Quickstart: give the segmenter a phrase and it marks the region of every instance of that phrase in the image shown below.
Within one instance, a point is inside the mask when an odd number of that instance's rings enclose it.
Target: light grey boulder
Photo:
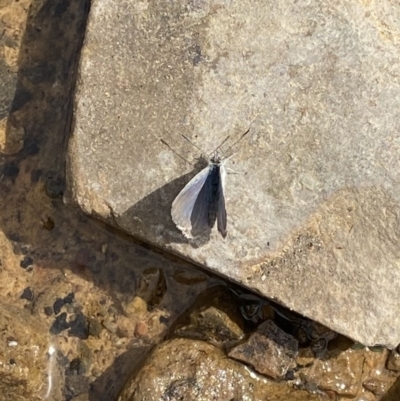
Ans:
[[[290,2],[286,1],[116,1],[94,0],[83,49],[76,98],[74,129],[70,140],[68,158],[69,184],[67,199],[76,203],[87,213],[107,221],[140,239],[166,249],[229,278],[364,344],[384,344],[394,348],[400,341],[400,238],[399,215],[400,185],[400,9],[392,7],[389,1],[366,3],[351,1]],[[228,175],[225,195],[228,214],[228,235],[224,241],[214,228],[208,241],[188,242],[171,221],[170,211],[173,200],[198,169],[183,160],[196,164],[201,151],[184,139],[183,134],[207,155],[229,136],[220,150],[225,157],[238,152],[226,165],[239,173]],[[249,127],[249,134],[230,148]]]

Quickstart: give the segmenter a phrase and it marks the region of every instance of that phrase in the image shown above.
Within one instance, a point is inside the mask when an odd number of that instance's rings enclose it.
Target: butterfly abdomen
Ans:
[[[208,179],[208,183],[210,192],[209,205],[209,211],[208,215],[209,219],[209,227],[213,227],[217,218],[219,201],[220,193],[220,164],[210,164],[210,170]]]

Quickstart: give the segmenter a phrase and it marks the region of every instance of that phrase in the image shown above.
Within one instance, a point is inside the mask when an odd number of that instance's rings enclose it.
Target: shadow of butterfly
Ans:
[[[226,171],[225,164],[233,155],[223,160],[216,150],[210,159],[208,165],[190,180],[188,184],[184,187],[175,199],[172,204],[171,214],[173,222],[186,238],[191,239],[201,236],[210,232],[214,226],[216,221],[218,230],[222,237],[225,238],[227,234],[227,215],[225,201],[225,187]],[[248,129],[229,149],[242,139],[249,131]],[[218,150],[229,137],[224,140],[224,142],[217,148]]]

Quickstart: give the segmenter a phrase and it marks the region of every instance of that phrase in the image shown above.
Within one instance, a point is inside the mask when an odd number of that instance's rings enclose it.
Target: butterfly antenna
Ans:
[[[161,138],[160,137],[160,141],[165,145],[176,155],[184,161],[190,165],[193,166],[193,164],[191,163],[182,156],[171,147],[166,141]]]
[[[243,133],[239,139],[231,145],[225,153],[227,154],[234,146],[238,143],[249,133],[250,129],[250,128],[244,133]]]
[[[189,139],[189,138],[182,134],[179,134],[186,140],[194,147],[202,154],[204,154],[203,150],[200,148]]]
[[[209,153],[208,158],[209,158],[219,150],[228,139],[229,139],[230,135],[228,135],[220,144],[219,146],[215,148],[212,152]]]
[[[228,135],[215,150],[216,151],[222,147],[227,141],[230,137],[230,135]]]

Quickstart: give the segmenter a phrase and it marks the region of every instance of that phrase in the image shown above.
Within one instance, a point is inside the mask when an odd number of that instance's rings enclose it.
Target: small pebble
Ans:
[[[125,308],[125,312],[130,316],[137,316],[143,314],[147,312],[147,303],[141,297],[137,296],[135,296],[132,300],[132,301],[127,304]]]
[[[66,374],[73,374],[78,375],[76,374],[81,374],[80,370],[81,366],[81,359],[79,358],[75,358],[70,362],[68,370],[67,369]]]
[[[59,334],[64,330],[69,328],[70,327],[68,322],[66,320],[67,316],[68,315],[64,312],[57,316],[50,329],[50,333],[55,335]]]
[[[69,336],[73,337],[77,337],[81,339],[87,339],[89,336],[89,326],[87,318],[82,313],[78,313],[75,318],[74,320],[69,323],[70,327],[70,329],[68,333]]]
[[[57,298],[53,305],[53,309],[56,316],[57,315],[60,313],[61,309],[64,305],[64,299],[58,298]]]
[[[47,195],[51,198],[55,198],[60,197],[63,195],[64,189],[64,181],[58,176],[54,176],[50,175],[52,176],[47,177],[46,181],[45,188]]]
[[[47,217],[47,219],[42,221],[42,224],[43,228],[49,231],[52,231],[54,229],[55,225],[54,221],[51,217]]]
[[[51,316],[53,313],[53,308],[51,306],[47,306],[44,308],[44,312],[47,316]]]
[[[105,319],[104,319],[102,323],[103,327],[104,327],[111,333],[116,333],[118,327],[117,327],[116,323],[107,318]]]
[[[165,316],[161,315],[159,318],[159,322],[162,324],[168,324],[169,322],[169,318]]]
[[[72,292],[68,294],[64,299],[64,304],[72,304],[74,300],[75,295],[74,292]]]
[[[21,299],[25,299],[29,301],[32,301],[34,299],[34,295],[33,290],[29,287],[28,287],[24,289],[22,295],[20,297]]]
[[[25,269],[26,269],[30,267],[33,265],[33,259],[31,257],[25,256],[25,257],[20,263],[20,267],[24,268]]]
[[[148,327],[147,324],[142,321],[140,321],[136,324],[135,329],[135,336],[139,337],[143,337],[147,335],[148,331]]]
[[[99,338],[102,330],[102,326],[101,325],[97,320],[93,318],[89,318],[89,335],[91,335],[93,337]]]

